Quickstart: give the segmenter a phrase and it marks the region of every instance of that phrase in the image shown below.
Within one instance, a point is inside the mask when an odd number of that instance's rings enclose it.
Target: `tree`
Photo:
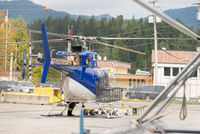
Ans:
[[[17,63],[17,70],[22,71],[23,65],[23,55],[24,53],[28,54],[28,50],[29,50],[28,44],[15,44],[16,46],[15,56]],[[27,31],[19,30],[15,30],[15,33],[13,37],[12,37],[14,42],[18,42],[29,41],[29,35]],[[18,17],[20,18],[12,19],[12,27],[20,28],[24,28],[24,29],[26,28],[26,24],[23,19],[22,17]]]
[[[47,81],[50,82],[56,82],[60,81],[61,75],[61,73],[51,68],[50,67],[47,77]],[[42,74],[42,71],[43,67],[41,66],[37,66],[33,69],[32,73],[32,77],[33,77],[32,81],[34,84],[39,83],[40,83],[41,78]]]
[[[85,17],[80,17],[76,19],[71,18],[67,16],[63,18],[48,18],[45,22],[47,29],[51,31],[51,32],[66,33],[66,25],[73,25],[73,34],[78,35],[88,36],[119,37],[147,37],[152,38],[154,37],[153,24],[148,23],[148,20],[143,18],[136,20],[134,17],[130,20],[124,20],[123,16],[120,16],[106,20],[106,18],[102,18],[101,20],[97,20],[93,17],[89,18]],[[132,53],[121,50],[114,48],[103,46],[95,44],[93,46],[93,50],[97,52],[102,56],[107,56],[107,59],[112,60],[118,60],[131,63],[132,65],[130,72],[133,73],[138,69],[146,70],[150,70],[152,64],[151,61],[151,52],[154,47],[154,40],[136,40],[116,41],[104,41],[104,42],[115,45],[132,49],[146,53],[145,56]],[[160,50],[163,46],[169,50],[196,50],[196,48],[199,44],[195,41],[187,40],[176,41],[168,40],[158,40],[158,47]],[[188,36],[186,36],[166,23],[162,22],[157,24],[158,37],[162,38],[169,37],[184,38]],[[50,47],[53,49],[59,50],[62,49],[63,51],[67,44],[60,44],[56,43]],[[40,26],[41,20],[37,20],[32,24],[28,26],[32,29],[36,29],[40,30]],[[42,52],[42,47],[39,45],[35,47],[34,52]],[[42,39],[38,37],[34,39]],[[200,29],[198,32],[200,33]]]
[[[6,44],[1,44],[0,47],[0,70],[10,70],[8,69],[9,67],[9,62],[11,54],[11,53],[15,54],[16,50],[16,44],[9,44],[6,42],[15,42],[15,38],[14,40],[16,34],[15,29],[14,31],[11,27],[13,26],[13,19],[9,19],[7,14],[5,10],[1,10],[0,13],[0,18],[1,16],[0,23],[0,41],[1,43],[5,43]],[[5,66],[5,62],[6,64],[6,68],[4,68]]]

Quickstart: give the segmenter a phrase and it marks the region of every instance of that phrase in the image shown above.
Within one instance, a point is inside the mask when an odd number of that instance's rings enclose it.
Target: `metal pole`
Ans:
[[[32,53],[32,49],[31,36],[31,31],[29,31],[29,37],[30,35],[29,44],[29,80],[33,79],[32,78],[32,55],[31,57]]]
[[[8,37],[7,32],[7,25],[8,17],[7,19],[8,15],[8,10],[7,8],[6,19],[5,17],[6,29],[6,42],[5,55],[5,71],[7,71],[7,44],[8,46],[7,41],[8,43],[7,39],[7,35]]]
[[[68,47],[67,51],[70,52],[71,52],[71,40],[68,40]],[[68,26],[68,32],[69,38],[71,35],[71,31],[72,33],[70,26]]]
[[[84,112],[82,108],[81,110],[80,119],[80,134],[84,134],[84,118],[83,120],[84,116]]]
[[[15,54],[14,67],[14,73],[17,69],[17,43],[16,46],[16,50]]]
[[[154,79],[155,77],[154,81],[154,85],[157,85],[158,83],[158,59],[157,55],[158,57],[157,50],[157,34],[156,21],[156,17],[154,14],[154,21],[153,19],[154,27],[154,48],[155,52],[154,50],[155,54],[154,52],[155,56],[154,54],[155,58],[154,56],[155,60],[155,74]],[[154,1],[154,5],[155,7],[155,3]]]
[[[13,68],[13,53],[11,53],[10,68],[10,76],[9,80],[12,80],[12,76]]]

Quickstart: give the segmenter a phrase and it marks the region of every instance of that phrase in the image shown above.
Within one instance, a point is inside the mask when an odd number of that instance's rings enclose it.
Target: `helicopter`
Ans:
[[[41,31],[31,30],[27,30],[35,33],[42,33],[44,53],[44,58],[40,55],[38,56],[37,61],[41,65],[43,65],[43,67],[41,79],[41,83],[45,83],[48,73],[50,67],[62,73],[62,77],[60,83],[62,91],[64,95],[64,99],[60,98],[60,102],[56,103],[48,113],[47,116],[55,116],[51,113],[54,109],[61,101],[65,103],[65,107],[63,111],[58,115],[63,115],[66,109],[68,109],[68,116],[72,116],[72,111],[77,103],[82,103],[82,107],[85,108],[84,103],[89,102],[94,102],[98,104],[101,111],[105,114],[107,118],[119,116],[119,112],[113,111],[114,115],[102,108],[104,107],[100,104],[103,102],[107,102],[118,101],[122,99],[122,88],[116,88],[112,87],[111,82],[113,78],[107,70],[103,68],[98,67],[96,59],[94,58],[97,53],[91,51],[87,51],[86,42],[91,42],[124,50],[140,54],[145,55],[145,53],[134,50],[112,45],[108,44],[109,43],[100,42],[100,40],[127,40],[134,39],[132,38],[118,38],[96,37],[90,37],[71,35],[59,34],[47,32],[45,26],[44,22],[41,22]],[[84,43],[83,47],[75,48],[79,51],[58,51],[56,54],[59,56],[66,56],[70,57],[70,60],[66,59],[66,63],[63,63],[58,60],[52,58],[50,54],[49,43],[48,45],[49,40],[47,39],[47,35],[51,35],[60,37],[63,39],[50,40],[50,42],[54,41],[56,42],[58,41],[63,42],[71,40],[80,41]],[[24,54],[24,63],[22,76],[24,79],[26,64],[27,66],[26,59],[26,54]],[[38,42],[42,42],[40,41],[32,41],[33,43]],[[25,30],[27,29],[16,29],[19,30]],[[94,115],[94,112],[89,114]]]

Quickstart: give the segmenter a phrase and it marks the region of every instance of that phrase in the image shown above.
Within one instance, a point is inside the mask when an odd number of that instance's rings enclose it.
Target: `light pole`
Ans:
[[[157,22],[161,22],[161,18],[160,20],[156,15],[150,16],[152,18],[150,19],[149,17],[149,23],[153,23],[154,27],[154,57],[155,59],[154,58],[155,62],[154,73],[155,71],[154,76],[154,85],[157,85],[158,83],[158,54],[157,49],[158,51],[157,46],[158,48],[157,33],[157,28],[156,24]],[[157,8],[156,4],[157,2],[157,0],[153,0],[153,1],[149,3],[152,3],[154,8]]]
[[[52,59],[52,55],[54,51],[55,51],[57,50],[53,49],[51,51],[51,57]]]

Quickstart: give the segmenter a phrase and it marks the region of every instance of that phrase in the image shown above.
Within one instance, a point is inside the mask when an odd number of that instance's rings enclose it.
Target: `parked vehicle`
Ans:
[[[7,92],[11,91],[11,87],[14,83],[14,81],[10,81],[2,80],[4,81],[0,81],[0,92],[4,91]]]
[[[46,82],[46,83],[41,85],[41,87],[47,87],[54,88],[58,88],[59,90],[60,86],[60,83],[58,82]]]
[[[12,85],[11,90],[17,92],[32,93],[35,86],[30,82],[28,81],[18,81],[16,82]]]
[[[147,99],[145,100],[155,99],[158,95],[165,87],[163,86],[156,86],[147,84],[143,84],[141,85],[137,85],[132,89],[128,90],[130,91],[126,93],[126,97],[130,99]]]

